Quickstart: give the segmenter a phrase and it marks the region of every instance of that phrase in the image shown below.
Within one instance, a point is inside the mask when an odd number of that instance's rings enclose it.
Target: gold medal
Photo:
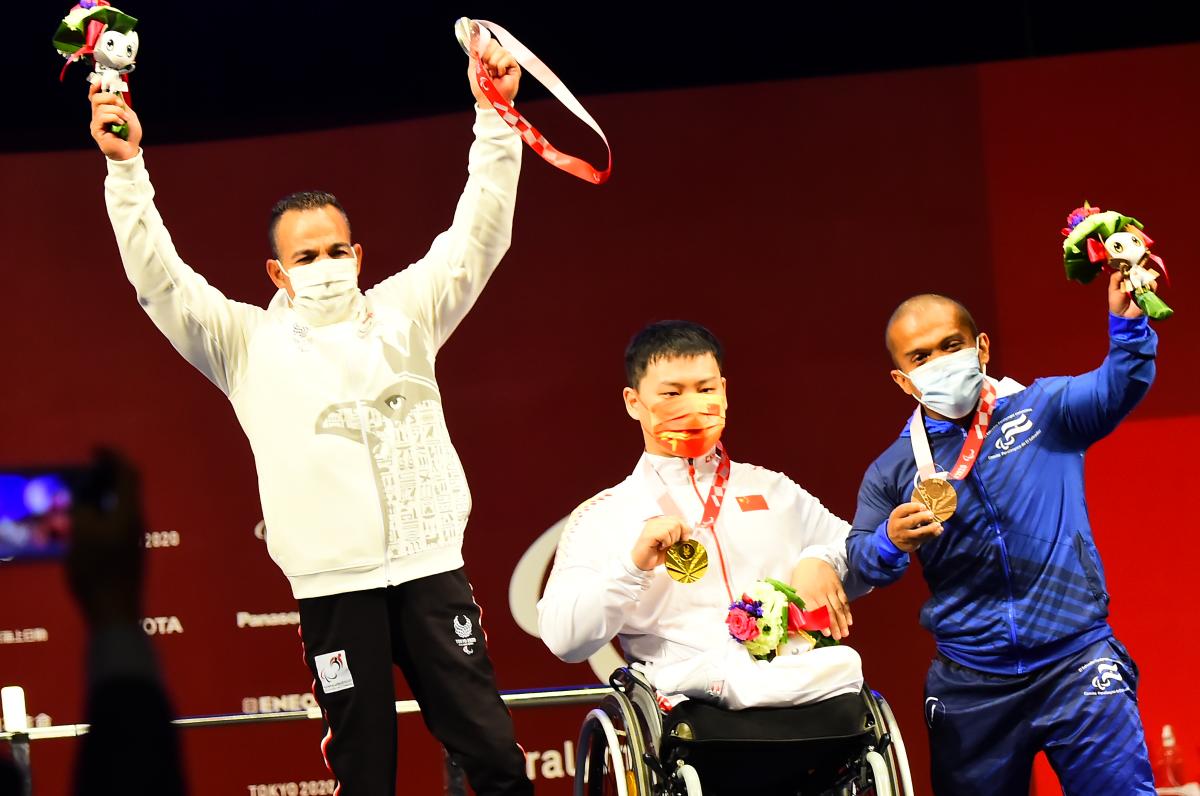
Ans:
[[[708,568],[708,555],[704,545],[694,540],[676,542],[666,552],[665,568],[670,577],[679,583],[688,584],[696,582],[704,576]]]
[[[946,478],[931,478],[918,483],[912,494],[912,501],[924,504],[928,510],[932,512],[936,521],[942,523],[952,517],[956,510],[958,501],[955,489]]]

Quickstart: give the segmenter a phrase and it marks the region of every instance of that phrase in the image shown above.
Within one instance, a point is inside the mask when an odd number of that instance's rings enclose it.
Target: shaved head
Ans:
[[[894,333],[900,326],[912,326],[918,324],[922,318],[951,312],[965,331],[969,333],[971,340],[979,335],[977,326],[970,312],[959,302],[943,295],[928,293],[911,297],[900,304],[893,312],[888,322],[885,334],[885,344],[894,359],[905,352],[898,352],[896,337]]]
[[[948,297],[936,294],[921,294],[907,299],[896,308],[888,322],[885,341],[895,367],[890,374],[893,382],[905,393],[921,401],[922,393],[908,374],[926,363],[963,351],[977,349],[979,368],[985,369],[990,359],[990,341],[986,333],[980,333],[971,314],[962,304]],[[944,417],[926,406],[927,415],[939,419],[958,419]]]

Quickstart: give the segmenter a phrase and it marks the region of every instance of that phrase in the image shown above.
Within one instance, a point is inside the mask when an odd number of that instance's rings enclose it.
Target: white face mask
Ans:
[[[295,295],[292,299],[292,306],[298,315],[311,326],[324,326],[349,319],[353,312],[356,299],[361,295],[358,286],[358,266],[356,257],[333,259],[322,259],[303,266],[294,266],[286,271]]]
[[[906,374],[908,378],[922,394],[917,400],[929,409],[950,419],[958,419],[966,416],[977,408],[985,376],[979,362],[979,350],[973,347],[935,358]]]

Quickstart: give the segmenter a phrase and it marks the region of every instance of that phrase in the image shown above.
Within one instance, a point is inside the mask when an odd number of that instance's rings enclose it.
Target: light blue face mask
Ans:
[[[977,408],[985,376],[980,365],[978,348],[973,347],[937,357],[907,373],[907,377],[922,395],[917,400],[927,408],[947,418],[958,419],[966,416]]]

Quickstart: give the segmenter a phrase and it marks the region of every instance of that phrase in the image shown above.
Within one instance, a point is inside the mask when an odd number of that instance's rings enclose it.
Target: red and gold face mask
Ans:
[[[651,435],[674,455],[689,458],[694,458],[705,454],[718,442],[725,426],[726,402],[724,395],[700,393],[691,393],[665,399],[651,408]]]

